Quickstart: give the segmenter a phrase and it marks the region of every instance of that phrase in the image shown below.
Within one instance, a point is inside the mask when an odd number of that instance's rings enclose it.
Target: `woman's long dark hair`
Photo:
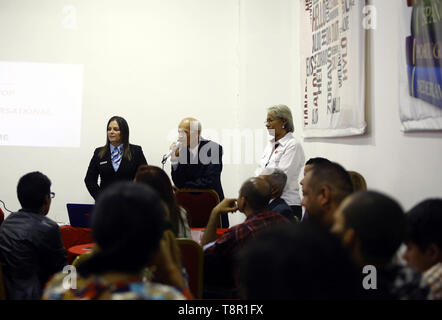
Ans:
[[[181,216],[180,209],[174,194],[173,190],[172,185],[168,176],[165,171],[158,167],[149,165],[141,165],[138,169],[134,180],[138,183],[142,183],[146,184],[150,186],[155,190],[156,190],[169,209],[169,220],[172,225],[172,230],[176,236],[178,236],[179,224],[183,225],[184,222]]]
[[[121,272],[134,274],[138,272],[149,263],[153,255],[157,252],[162,235],[164,231],[166,209],[157,192],[147,185],[130,182],[120,182],[109,187],[100,195],[92,213],[92,230],[94,239],[98,246],[98,251],[78,266],[78,271],[83,277],[92,274],[101,274],[107,272]]]
[[[102,158],[109,153],[110,153],[110,143],[107,134],[107,132],[109,125],[112,121],[116,121],[119,127],[121,140],[123,144],[123,158],[125,158],[130,161],[132,159],[132,155],[130,150],[129,141],[129,127],[127,121],[123,118],[119,116],[114,116],[109,119],[109,120],[106,127],[106,142],[105,146],[102,147],[99,153],[99,157]]]

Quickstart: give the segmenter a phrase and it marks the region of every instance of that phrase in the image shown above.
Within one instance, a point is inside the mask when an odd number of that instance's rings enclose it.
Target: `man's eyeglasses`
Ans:
[[[50,196],[52,199],[55,198],[55,193],[54,192],[50,192]]]

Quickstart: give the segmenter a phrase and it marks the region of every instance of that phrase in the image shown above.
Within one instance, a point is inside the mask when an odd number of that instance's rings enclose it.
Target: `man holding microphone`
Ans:
[[[178,141],[171,145],[172,154],[171,155],[171,173],[172,179],[176,187],[181,188],[204,189],[212,189],[216,191],[221,202],[224,198],[224,195],[221,183],[222,161],[223,150],[221,145],[201,137],[201,123],[195,118],[188,117],[182,120],[178,127]],[[228,228],[228,217],[226,213],[221,216],[222,223],[221,228]]]

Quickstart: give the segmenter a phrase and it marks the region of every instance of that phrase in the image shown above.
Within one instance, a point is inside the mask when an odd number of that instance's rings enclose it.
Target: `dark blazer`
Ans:
[[[220,201],[224,199],[224,195],[220,179],[222,168],[222,155],[223,153],[222,146],[210,140],[201,139],[198,149],[198,159],[191,159],[190,151],[186,148],[186,153],[182,152],[178,158],[178,164],[176,165],[172,164],[172,169],[171,173],[172,179],[177,188],[207,189],[214,189],[217,193],[220,199]],[[212,152],[214,152],[212,158]]]
[[[268,210],[270,211],[279,213],[285,217],[291,222],[296,222],[296,220],[292,210],[285,200],[281,198],[275,198],[268,206]]]
[[[111,159],[110,150],[107,150],[103,158],[99,158],[99,153],[102,147],[95,149],[93,156],[91,160],[84,180],[87,188],[92,197],[96,199],[101,191],[113,183],[120,181],[132,181],[135,177],[137,170],[139,166],[147,164],[147,162],[142,150],[141,146],[129,144],[132,156],[130,161],[123,157],[122,158],[120,165],[117,171],[114,170]],[[98,179],[99,175],[101,180],[100,185],[98,185]]]

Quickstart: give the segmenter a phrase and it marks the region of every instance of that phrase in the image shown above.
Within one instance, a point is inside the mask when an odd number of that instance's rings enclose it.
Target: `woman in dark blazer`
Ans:
[[[108,121],[107,128],[107,136],[106,145],[95,149],[93,156],[91,160],[84,180],[87,188],[92,197],[96,199],[101,191],[114,182],[134,179],[139,166],[147,163],[146,159],[143,153],[141,146],[129,144],[129,128],[125,119],[118,116],[114,116]],[[100,177],[100,186],[98,183],[98,177]]]

